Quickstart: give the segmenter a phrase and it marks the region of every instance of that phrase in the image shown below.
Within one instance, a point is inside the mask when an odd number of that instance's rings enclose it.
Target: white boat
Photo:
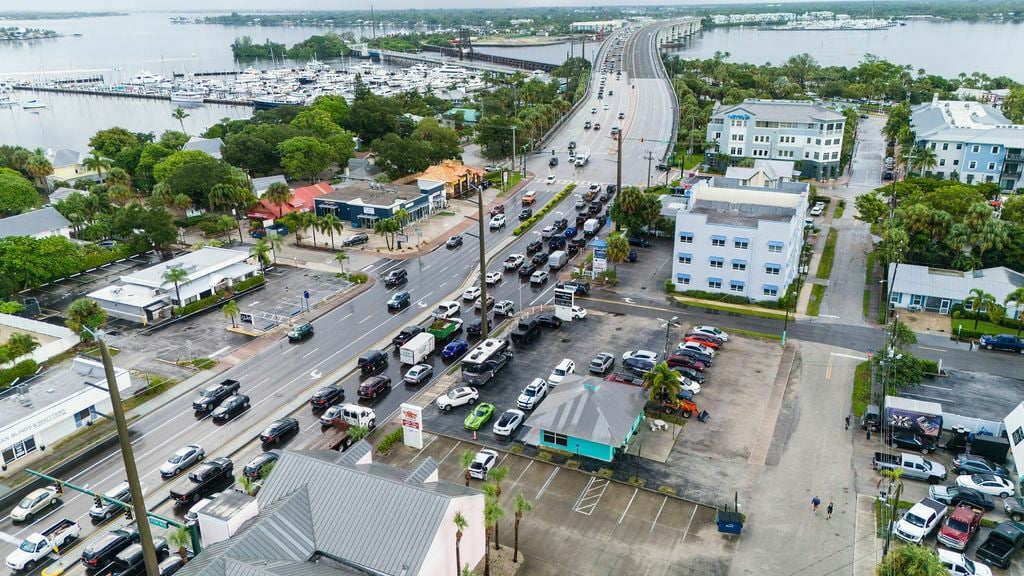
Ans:
[[[46,108],[46,104],[33,99],[26,102],[22,103],[22,109],[37,109]]]
[[[177,103],[196,104],[200,104],[204,102],[205,93],[194,91],[183,90],[179,91],[171,92],[170,98],[171,102]]]
[[[143,70],[131,78],[126,84],[138,86],[145,86],[157,84],[166,80],[163,77]]]

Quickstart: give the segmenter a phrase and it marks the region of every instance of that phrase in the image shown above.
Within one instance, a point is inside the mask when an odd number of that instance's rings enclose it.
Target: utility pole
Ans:
[[[651,164],[654,158],[653,151],[647,149],[646,154],[648,154],[644,157],[648,160],[647,188],[650,188],[651,182]]]
[[[617,143],[617,150],[616,152],[617,156],[616,179],[616,194],[621,193],[622,189],[622,163],[623,141],[621,129],[620,132],[616,134],[615,138]]]
[[[482,193],[482,187],[470,184],[477,191],[478,209],[478,224],[479,270],[479,283],[481,291],[481,341],[488,337],[489,327],[488,325],[487,288],[485,280],[486,276],[485,246],[484,241],[485,228],[484,225],[484,215]]]
[[[516,125],[510,126],[512,133],[512,167],[513,171],[517,169],[516,158]]]

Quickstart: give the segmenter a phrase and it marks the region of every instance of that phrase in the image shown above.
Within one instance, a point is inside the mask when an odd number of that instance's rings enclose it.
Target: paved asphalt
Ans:
[[[350,302],[335,309],[315,321],[315,336],[296,346],[281,339],[221,376],[241,381],[241,391],[251,397],[252,408],[229,423],[217,426],[208,418],[196,418],[191,409],[191,393],[169,403],[133,423],[133,447],[150,509],[160,511],[170,485],[160,480],[157,469],[169,454],[184,444],[197,443],[205,447],[208,457],[226,455],[229,446],[236,447],[247,438],[255,438],[268,423],[289,413],[301,419],[301,436],[290,441],[297,445],[321,432],[307,404],[295,408],[317,388],[342,377],[347,399],[355,401],[358,379],[349,376],[357,357],[367,349],[383,347],[400,328],[426,317],[437,302],[458,296],[475,270],[478,255],[475,227],[464,235],[465,245],[452,251],[442,247],[418,259],[387,262],[363,269],[379,276],[394,268],[407,268],[409,280],[402,288],[386,290],[380,282]],[[618,110],[629,110],[625,126],[633,122],[648,122],[646,115],[664,113],[642,99],[649,95],[639,87],[635,90],[616,90],[614,96],[598,102],[592,89],[597,114],[590,114],[590,106],[584,106],[553,140],[556,154],[571,140],[596,150],[603,145]],[[83,528],[83,542],[101,528],[89,526],[87,513],[92,501],[78,493],[67,494],[62,505],[31,525],[13,525],[8,514],[0,519],[0,556],[6,556],[25,536],[64,516],[79,521]],[[64,479],[103,492],[124,479],[119,451],[110,451]],[[566,157],[550,172],[561,182],[576,181],[584,191],[588,182],[614,182],[614,163],[597,160],[582,168],[570,167]],[[511,299],[519,307],[550,301],[554,280],[538,290],[521,284],[515,275],[508,274],[491,294],[497,299]],[[384,421],[417,391],[397,384],[392,392],[375,403],[378,421]],[[523,191],[504,200],[511,220],[503,230],[485,233],[484,240],[489,247],[510,238]],[[526,188],[538,191],[537,209],[547,203],[565,184],[543,185],[548,168],[533,164],[530,168],[538,174],[536,182]],[[516,239],[511,245],[492,256],[490,270],[500,270],[501,261],[507,253],[525,253],[525,245],[539,236],[531,232]],[[414,304],[398,314],[389,313],[384,304],[394,290],[410,290]],[[236,472],[260,449],[259,442],[251,441],[234,451]],[[535,231],[563,217],[574,218],[571,195],[559,211],[553,211],[534,227]],[[636,182],[644,179],[636,162],[626,162],[622,172]],[[400,365],[394,356],[386,372],[396,384],[401,381]],[[598,119],[605,127],[601,134],[582,130],[583,121]],[[627,85],[626,74],[620,82],[609,80],[609,86]],[[464,306],[462,317],[468,321],[474,314]],[[601,109],[605,102],[610,106],[608,112]]]

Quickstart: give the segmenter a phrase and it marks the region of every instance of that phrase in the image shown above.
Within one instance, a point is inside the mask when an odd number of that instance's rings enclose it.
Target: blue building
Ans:
[[[323,216],[329,213],[348,223],[354,228],[372,228],[378,220],[390,218],[400,209],[404,209],[409,215],[411,220],[418,220],[445,206],[446,201],[444,183],[427,180],[419,180],[416,185],[385,184],[372,182],[360,182],[345,184],[335,188],[333,192],[314,198],[314,209],[317,215]]]
[[[606,462],[611,462],[619,451],[624,451],[643,420],[646,397],[643,389],[629,385],[607,381],[590,376],[571,375],[566,377],[548,393],[548,397],[536,408],[529,421],[531,427],[539,431],[538,445]]]

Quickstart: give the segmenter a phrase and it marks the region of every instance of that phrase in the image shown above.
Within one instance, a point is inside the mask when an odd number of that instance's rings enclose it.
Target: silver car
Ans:
[[[430,378],[433,373],[433,368],[427,364],[416,364],[409,369],[404,375],[403,380],[405,383],[417,385],[422,383]]]
[[[198,445],[187,445],[174,452],[160,468],[161,477],[165,479],[170,479],[179,474],[184,470],[203,459],[205,455],[204,449]]]

